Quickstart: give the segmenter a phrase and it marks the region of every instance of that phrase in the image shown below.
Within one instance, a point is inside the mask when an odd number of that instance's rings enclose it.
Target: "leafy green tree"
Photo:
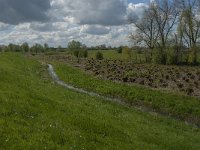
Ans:
[[[24,52],[29,52],[30,49],[28,43],[26,43],[26,42],[22,44],[21,47],[21,51]]]
[[[13,51],[14,53],[15,49],[15,45],[11,43],[7,46],[7,51]]]
[[[31,47],[31,52],[36,53],[44,52],[44,47],[40,44],[37,43]]]
[[[68,49],[73,51],[76,50],[80,50],[82,47],[82,43],[78,41],[72,40],[72,41],[68,43]]]
[[[89,57],[88,56],[87,46],[86,45],[81,43],[82,42],[76,41],[72,40],[74,41],[69,42],[68,45],[68,49],[71,50],[72,54],[78,58],[84,57],[83,58]]]

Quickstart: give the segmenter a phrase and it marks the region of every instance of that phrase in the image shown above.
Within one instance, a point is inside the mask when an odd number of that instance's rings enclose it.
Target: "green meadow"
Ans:
[[[91,97],[87,95],[78,93],[64,88],[54,83],[48,73],[46,64],[33,59],[28,58],[20,54],[12,53],[0,53],[0,142],[0,149],[51,149],[72,149],[77,150],[90,149],[120,149],[125,149],[130,150],[134,149],[149,150],[163,149],[174,150],[184,150],[192,149],[196,150],[200,149],[200,130],[181,121],[177,121],[169,118],[147,113],[112,102],[108,102],[103,99]],[[63,64],[55,63],[54,65],[59,76],[64,80],[75,85],[80,86],[81,80],[74,77],[82,77],[82,82],[85,81],[86,75]],[[93,78],[88,78],[88,84],[93,81]],[[110,84],[108,88],[112,89],[114,84]],[[70,77],[67,81],[67,73]],[[102,81],[102,89],[105,81]],[[195,99],[191,101],[197,103]],[[78,75],[75,73],[81,73]]]
[[[134,49],[135,50],[131,50],[129,54],[124,50],[123,49],[122,53],[118,53],[117,50],[92,50],[88,51],[88,57],[93,58],[95,58],[97,52],[101,52],[102,53],[104,58],[106,59],[119,60],[128,61],[126,60],[131,60],[137,63],[147,63],[145,59],[145,55],[144,52],[139,52]],[[200,52],[198,52],[197,57],[197,61],[200,62]]]

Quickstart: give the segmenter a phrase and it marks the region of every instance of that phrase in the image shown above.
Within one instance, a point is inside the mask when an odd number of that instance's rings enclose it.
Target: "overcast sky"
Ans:
[[[126,45],[130,45],[128,37],[129,34],[134,31],[134,26],[128,24],[127,17],[130,15],[134,16],[141,15],[146,6],[147,8],[148,0],[0,0],[0,45],[3,44],[13,43],[20,44],[24,42],[27,42],[32,45],[34,43],[47,43],[51,46],[56,46],[60,45],[66,47],[67,43],[72,40],[78,40],[88,45],[97,45],[104,44],[113,46]]]

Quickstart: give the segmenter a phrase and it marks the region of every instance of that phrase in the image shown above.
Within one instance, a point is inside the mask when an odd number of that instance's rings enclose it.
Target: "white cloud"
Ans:
[[[107,27],[99,25],[83,25],[81,29],[81,32],[90,34],[95,35],[104,35],[109,33],[111,29],[109,28],[111,27]]]
[[[10,26],[9,24],[1,23],[0,21],[0,31],[8,30]]]
[[[114,46],[125,45],[129,44],[129,39],[127,38],[130,33],[134,31],[134,26],[127,23],[127,17],[130,15],[140,15],[147,6],[148,5],[144,3],[132,4],[133,3],[128,4],[126,0],[80,0],[51,0],[51,9],[47,12],[50,19],[48,22],[31,22],[21,23],[17,25],[11,25],[3,23],[0,23],[0,30],[1,34],[0,39],[0,44],[16,43],[19,44],[25,42],[32,44],[37,43],[47,43],[52,46],[62,45],[63,47],[67,46],[67,43],[72,40],[78,40],[88,45],[96,45],[105,44]]]
[[[100,0],[102,1],[96,0],[86,0],[82,1],[78,0],[53,0],[52,3],[52,7],[54,8],[54,12],[58,12],[66,16],[70,16],[74,18],[78,24],[90,24],[109,25],[120,25],[125,23],[126,21],[126,5],[125,0]]]
[[[144,10],[148,8],[148,4],[144,3],[140,3],[136,4],[130,3],[129,5],[128,3],[127,11],[128,17],[129,17],[134,20],[136,20],[141,17],[144,11]]]

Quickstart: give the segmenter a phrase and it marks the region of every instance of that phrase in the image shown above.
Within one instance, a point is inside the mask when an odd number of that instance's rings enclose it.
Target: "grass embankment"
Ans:
[[[125,100],[127,103],[135,105],[142,105],[153,109],[161,113],[166,113],[175,117],[179,117],[180,119],[185,120],[200,125],[200,99],[192,97],[173,94],[147,88],[139,86],[131,86],[126,84],[116,83],[111,81],[103,80],[98,79],[81,71],[77,69],[61,63],[55,63],[56,71],[61,79],[71,84],[82,88],[109,96],[119,97]]]
[[[182,123],[162,117],[149,115],[142,112],[131,109],[109,102],[104,101],[101,99],[92,98],[86,95],[73,92],[54,84],[48,75],[47,68],[36,61],[27,59],[18,54],[0,53],[0,140],[0,149],[65,149],[123,149],[146,149],[150,150],[161,149],[179,150],[190,149],[200,149],[200,130],[189,127]]]

